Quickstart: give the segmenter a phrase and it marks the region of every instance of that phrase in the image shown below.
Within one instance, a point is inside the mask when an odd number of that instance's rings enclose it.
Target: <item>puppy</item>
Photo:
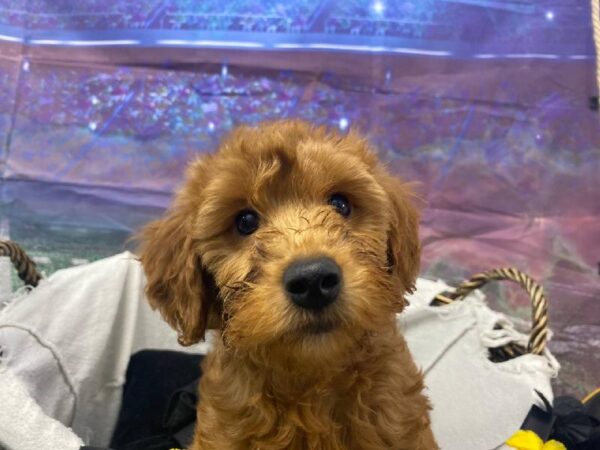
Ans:
[[[423,380],[396,325],[396,314],[404,308],[403,295],[413,288],[419,265],[418,217],[407,188],[384,169],[365,140],[353,133],[343,135],[299,121],[281,121],[236,129],[213,155],[203,155],[189,166],[183,187],[164,216],[141,231],[141,260],[148,279],[147,294],[150,302],[179,334],[180,344],[191,345],[203,339],[207,328],[218,329],[213,351],[204,359],[195,434],[191,450],[301,449],[338,450],[428,450],[437,448],[430,429],[427,400],[423,394]]]

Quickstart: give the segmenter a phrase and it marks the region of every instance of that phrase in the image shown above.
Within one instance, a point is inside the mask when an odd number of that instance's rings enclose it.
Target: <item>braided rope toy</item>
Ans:
[[[596,52],[596,77],[597,87],[600,91],[600,0],[591,0],[592,25],[593,31],[593,38],[595,46]]]
[[[529,276],[514,268],[497,268],[475,275],[458,285],[453,291],[440,293],[434,297],[430,305],[435,306],[452,303],[463,299],[469,294],[492,280],[507,280],[515,282],[525,289],[531,300],[533,306],[532,313],[532,324],[529,341],[527,348],[517,343],[512,342],[501,347],[489,349],[492,361],[501,362],[528,353],[539,355],[543,353],[546,346],[548,335],[547,327],[548,323],[548,303],[542,287]]]
[[[0,240],[0,256],[5,256],[9,257],[18,274],[19,278],[27,285],[36,287],[42,277],[37,270],[35,263],[19,245],[12,241],[8,241]]]

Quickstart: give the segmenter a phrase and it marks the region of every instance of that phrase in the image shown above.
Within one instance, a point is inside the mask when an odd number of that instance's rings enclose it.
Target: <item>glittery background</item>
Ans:
[[[596,95],[589,1],[417,0],[410,1],[334,0],[133,1],[113,0],[0,0],[0,233],[25,245],[45,272],[120,252],[132,231],[161,212],[181,178],[184,166],[193,155],[215,149],[220,137],[235,124],[282,117],[299,117],[341,128],[356,127],[368,134],[392,169],[415,184],[424,201],[422,227],[424,275],[457,282],[471,273],[496,266],[513,265],[535,276],[548,290],[554,338],[550,346],[564,367],[556,386],[558,391],[579,395],[598,384],[600,340],[600,116],[589,98]],[[530,315],[527,299],[512,286],[496,285],[488,290],[494,308],[524,319]]]

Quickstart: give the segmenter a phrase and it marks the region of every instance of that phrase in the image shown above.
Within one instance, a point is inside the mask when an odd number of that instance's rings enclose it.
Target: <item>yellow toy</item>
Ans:
[[[517,450],[568,450],[561,442],[555,440],[551,440],[545,443],[543,441],[535,432],[528,430],[519,430],[510,438],[506,442],[507,445]]]

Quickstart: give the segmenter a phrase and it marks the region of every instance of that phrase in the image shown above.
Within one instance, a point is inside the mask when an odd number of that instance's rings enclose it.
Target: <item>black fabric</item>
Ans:
[[[167,450],[177,447],[185,447],[190,443],[194,428],[198,380],[201,375],[200,364],[203,356],[171,351],[145,350],[132,355],[126,376],[121,410],[110,446],[116,450]]]
[[[98,447],[84,446],[83,446],[79,448],[81,449],[79,450],[114,450],[112,449]]]
[[[528,414],[521,427],[521,429],[534,431],[543,441],[547,441],[551,435],[556,417],[551,411],[545,410],[535,405],[533,405]]]
[[[169,432],[180,445],[185,446],[191,443],[195,426],[196,416],[196,407],[198,399],[198,379],[181,389],[176,391],[170,398],[163,420],[163,428]]]
[[[593,415],[588,407],[575,398],[567,396],[556,397],[552,406],[543,395],[537,392],[546,407],[542,409],[534,404],[520,429],[533,431],[544,440],[555,439],[562,443],[570,450],[600,450],[600,421]]]
[[[587,400],[584,406],[584,410],[585,410],[587,414],[593,417],[600,422],[600,389],[598,389],[592,397]]]
[[[544,441],[548,440],[553,428],[556,418],[554,414],[553,407],[543,394],[536,390],[536,393],[544,405],[544,408],[541,408],[536,405],[532,406],[520,429],[533,431]]]
[[[597,418],[593,417],[583,404],[578,400],[571,397],[564,396],[555,398],[554,407],[554,412],[556,419],[552,435],[553,438],[558,440],[564,444],[569,450],[596,450],[600,449],[600,422]]]

